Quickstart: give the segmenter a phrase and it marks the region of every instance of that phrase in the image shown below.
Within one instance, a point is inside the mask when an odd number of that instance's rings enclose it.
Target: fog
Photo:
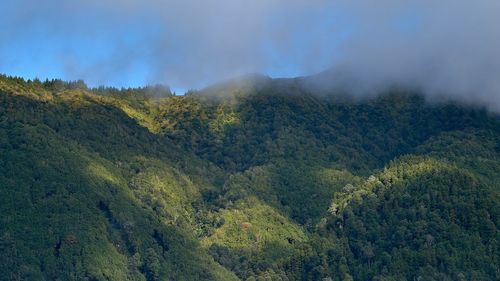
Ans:
[[[330,68],[329,75],[317,80],[325,86],[340,84],[354,95],[371,95],[393,84],[420,88],[431,99],[451,99],[482,105],[500,113],[500,2],[493,0],[442,0],[438,1],[354,0],[323,1],[269,0],[240,1],[234,0],[181,1],[163,0],[105,0],[65,1],[5,0],[0,5],[5,15],[0,21],[2,41],[0,45],[0,70],[8,73],[10,67],[23,68],[23,61],[30,61],[35,76],[44,77],[41,57],[48,57],[64,77],[105,84],[114,81],[125,84],[131,79],[142,75],[147,83],[163,83],[179,88],[199,88],[221,80],[247,73],[260,72],[274,77],[308,75]],[[21,44],[27,51],[21,52],[15,49]]]

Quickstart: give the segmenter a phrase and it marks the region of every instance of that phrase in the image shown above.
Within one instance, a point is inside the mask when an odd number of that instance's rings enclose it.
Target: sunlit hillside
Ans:
[[[430,103],[417,92],[395,89],[370,98],[354,99],[343,94],[314,92],[298,79],[273,79],[257,76],[175,96],[165,86],[125,89],[104,88],[90,89],[82,82],[42,81],[0,76],[0,280],[362,280],[500,280],[500,118],[483,109],[452,102]]]

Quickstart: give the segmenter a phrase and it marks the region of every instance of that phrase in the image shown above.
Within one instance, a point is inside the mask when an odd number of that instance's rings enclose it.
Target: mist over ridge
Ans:
[[[421,89],[429,99],[456,100],[479,105],[498,112],[500,108],[500,23],[498,18],[500,2],[491,0],[467,1],[409,1],[381,0],[375,4],[367,0],[316,0],[308,1],[260,0],[251,2],[220,0],[203,1],[113,0],[70,1],[54,0],[47,1],[22,0],[1,2],[0,7],[6,14],[0,21],[3,27],[0,36],[9,39],[0,43],[0,72],[29,78],[40,77],[62,78],[67,80],[84,79],[92,85],[107,84],[123,86],[163,83],[177,89],[200,88],[235,76],[256,72],[275,77],[294,77],[311,75],[329,69],[318,79],[312,79],[322,87],[340,87],[357,96],[370,96],[394,84]]]

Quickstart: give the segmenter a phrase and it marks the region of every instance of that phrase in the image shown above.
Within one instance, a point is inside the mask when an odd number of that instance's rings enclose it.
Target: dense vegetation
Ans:
[[[134,89],[88,88],[83,82],[43,81],[0,76],[0,280],[465,280],[500,280],[500,118],[483,110],[452,103],[430,104],[418,93],[394,89],[377,97],[355,100],[347,96],[312,92],[301,79],[275,80],[257,76],[178,96],[161,86]]]

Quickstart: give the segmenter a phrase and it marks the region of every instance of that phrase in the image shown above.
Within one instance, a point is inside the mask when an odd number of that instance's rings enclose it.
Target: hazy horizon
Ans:
[[[0,19],[2,40],[0,44],[0,72],[27,78],[60,78],[66,80],[84,79],[90,86],[105,85],[120,87],[165,84],[177,92],[201,88],[222,81],[250,73],[260,73],[273,77],[294,77],[311,75],[329,69],[334,73],[342,73],[341,81],[327,78],[321,83],[340,83],[356,95],[370,95],[393,83],[419,87],[430,97],[441,97],[482,105],[496,111],[500,111],[500,28],[500,3],[492,0],[466,1],[410,1],[382,0],[375,5],[367,0],[316,0],[310,1],[260,0],[249,3],[241,1],[215,0],[201,2],[191,1],[128,0],[124,1],[109,0],[73,1],[52,0],[41,2],[32,0],[8,1],[0,2],[0,8],[6,15]]]

